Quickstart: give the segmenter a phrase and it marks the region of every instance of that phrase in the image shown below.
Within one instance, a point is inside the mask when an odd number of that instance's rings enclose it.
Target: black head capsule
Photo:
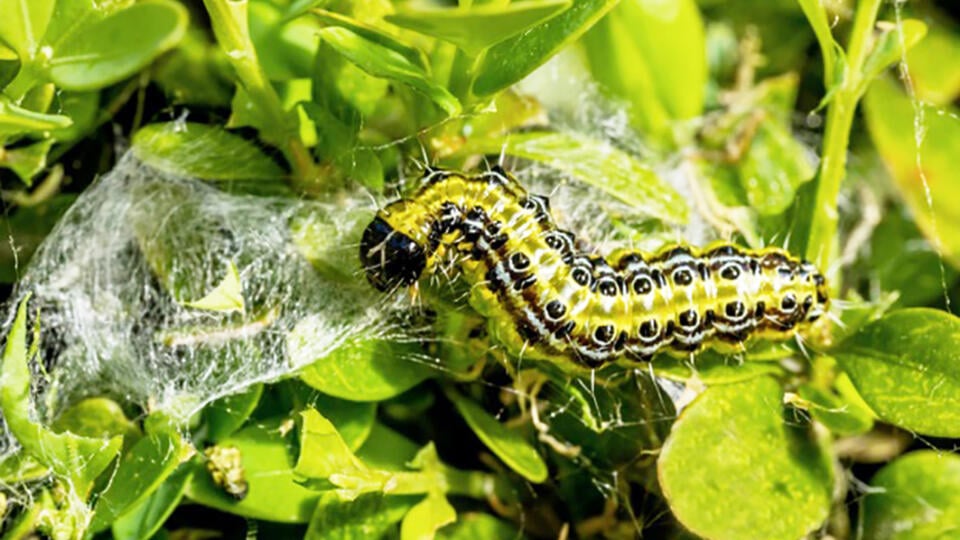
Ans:
[[[386,291],[398,286],[410,286],[418,280],[426,265],[426,255],[424,249],[407,235],[396,230],[379,215],[364,231],[360,244],[360,259],[368,280],[377,290]]]

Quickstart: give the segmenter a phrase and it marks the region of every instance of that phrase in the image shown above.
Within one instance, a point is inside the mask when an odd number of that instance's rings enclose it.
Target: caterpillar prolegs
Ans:
[[[815,266],[774,247],[751,251],[729,244],[716,244],[700,249],[680,245],[667,247],[651,256],[623,249],[605,258],[578,251],[574,235],[556,226],[545,197],[529,194],[499,166],[474,176],[428,169],[421,188],[409,198],[398,200],[382,208],[362,236],[359,255],[370,284],[382,291],[414,284],[424,273],[433,271],[445,250],[455,250],[463,276],[472,287],[470,302],[489,322],[491,333],[513,353],[568,360],[590,368],[623,357],[646,361],[659,351],[694,352],[705,346],[737,345],[754,336],[770,339],[786,339],[800,327],[817,320],[827,311],[828,297],[824,278]]]

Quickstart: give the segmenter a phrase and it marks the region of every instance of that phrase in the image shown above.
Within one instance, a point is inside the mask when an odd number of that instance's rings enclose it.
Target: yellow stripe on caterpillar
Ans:
[[[460,254],[458,266],[472,287],[470,304],[489,320],[490,333],[513,353],[548,359],[564,358],[591,368],[623,357],[646,361],[659,351],[694,352],[705,346],[724,347],[739,344],[754,336],[766,339],[789,339],[801,326],[814,322],[827,311],[829,301],[824,277],[813,265],[777,248],[750,250],[721,242],[701,249],[682,245],[671,246],[649,255],[621,249],[605,259],[578,251],[574,235],[555,226],[546,197],[528,194],[515,179],[497,166],[489,171],[472,175],[429,169],[421,188],[413,195],[386,205],[364,232],[360,248],[361,261],[371,284],[383,291],[412,284],[435,268],[445,248]]]

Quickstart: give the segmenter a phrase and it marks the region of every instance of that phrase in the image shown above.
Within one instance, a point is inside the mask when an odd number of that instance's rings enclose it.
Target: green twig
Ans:
[[[290,119],[284,111],[279,97],[267,78],[260,64],[248,30],[246,0],[203,0],[209,14],[216,39],[225,52],[237,75],[238,80],[250,97],[252,102],[258,104],[264,117],[271,127],[270,133],[260,133],[267,140],[278,145],[293,170],[295,186],[307,189],[318,180],[318,168],[309,151],[300,139],[295,128],[290,126]]]
[[[806,250],[806,257],[814,261],[822,268],[827,270],[837,250],[838,243],[836,236],[838,221],[837,201],[841,184],[846,173],[846,161],[849,137],[857,103],[861,96],[863,65],[869,51],[869,43],[882,0],[860,0],[857,10],[847,50],[847,63],[843,79],[829,106],[827,117],[820,170],[818,177],[814,204],[811,210],[813,214]],[[830,81],[834,74],[825,72],[825,80]]]

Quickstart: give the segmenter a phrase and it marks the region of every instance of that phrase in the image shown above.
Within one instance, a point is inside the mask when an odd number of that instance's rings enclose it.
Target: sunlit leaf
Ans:
[[[878,472],[872,479],[863,500],[863,538],[874,540],[928,540],[952,538],[960,531],[960,456],[946,451],[921,450],[912,452],[893,461]]]
[[[489,96],[517,82],[544,63],[566,45],[576,40],[604,15],[608,11],[616,5],[617,0],[578,0],[569,9],[528,31],[507,39],[491,47],[481,61],[476,70],[476,77],[472,87],[473,93],[479,96]]]
[[[905,19],[899,24],[885,32],[876,43],[864,62],[863,67],[863,84],[862,91],[885,69],[893,63],[904,58],[904,50],[908,51],[926,35],[927,27],[923,22],[915,19]]]
[[[397,13],[388,15],[384,18],[390,23],[453,43],[471,56],[476,56],[491,46],[517,34],[530,27],[552,17],[570,6],[570,0],[539,0],[503,5],[490,4],[480,5],[469,8],[402,7]]]
[[[880,418],[899,426],[922,434],[949,437],[960,437],[960,328],[960,319],[943,311],[921,308],[911,308],[893,312],[867,325],[841,343],[833,353],[863,398]]]
[[[191,480],[192,469],[184,465],[171,475],[154,491],[147,497],[136,504],[129,507],[112,525],[111,530],[115,538],[135,538],[140,539],[151,538],[163,525],[166,520],[173,512],[182,499],[187,483]]]
[[[202,310],[220,312],[238,312],[242,313],[246,310],[242,291],[242,286],[237,268],[233,261],[228,261],[226,275],[215,288],[202,298],[194,301],[183,302],[186,306]]]
[[[95,89],[118,81],[145,67],[155,57],[176,45],[186,31],[188,16],[186,9],[179,3],[168,0],[150,0],[135,4],[93,24],[82,32],[75,33],[56,45],[49,61],[49,73],[53,81],[63,88],[75,90]]]
[[[752,538],[795,540],[817,529],[827,517],[830,506],[832,486],[831,462],[820,447],[804,433],[788,426],[782,415],[780,386],[773,378],[761,377],[738,383],[709,387],[681,413],[663,447],[658,462],[660,485],[673,513],[682,524],[698,535],[716,540]]]
[[[572,175],[579,180],[597,188],[654,217],[673,223],[684,223],[688,215],[686,202],[675,190],[660,178],[655,171],[628,154],[607,143],[570,133],[558,132],[530,132],[511,135],[505,138],[487,139],[470,139],[463,151],[490,154],[509,154],[540,162]]]
[[[408,511],[402,522],[400,536],[401,540],[432,540],[438,529],[456,520],[456,512],[443,494],[434,492],[430,494]]]
[[[885,165],[891,173],[901,194],[920,228],[933,245],[954,267],[960,267],[960,184],[955,182],[956,156],[960,154],[960,122],[955,121],[960,115],[960,109],[950,106],[939,109],[912,102],[891,78],[881,77],[876,80],[865,96],[865,115],[869,132]]]

